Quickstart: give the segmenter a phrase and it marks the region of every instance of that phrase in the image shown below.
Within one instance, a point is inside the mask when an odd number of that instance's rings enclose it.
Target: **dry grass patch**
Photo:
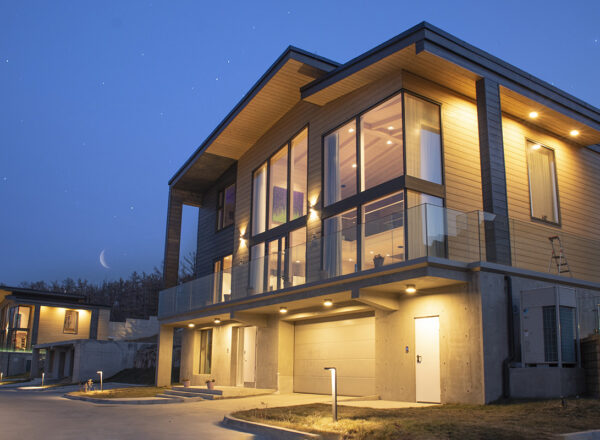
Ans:
[[[167,388],[163,387],[127,387],[125,388],[117,388],[108,390],[87,392],[80,391],[68,393],[69,395],[76,396],[110,399],[127,398],[155,397],[157,394],[161,394]]]
[[[338,406],[338,423],[332,422],[330,405],[317,404],[277,408],[263,408],[235,413],[234,416],[242,419],[304,431],[330,435],[350,440],[369,439],[466,439],[522,439],[526,440],[554,438],[555,434],[587,430],[600,428],[600,401],[593,399],[568,399],[563,407],[561,400],[520,402],[489,405],[445,405],[417,408],[395,409],[376,409]]]

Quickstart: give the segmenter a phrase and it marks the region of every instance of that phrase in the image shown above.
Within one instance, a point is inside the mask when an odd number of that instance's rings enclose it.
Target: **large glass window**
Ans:
[[[269,197],[270,201],[269,212],[269,229],[281,225],[287,221],[288,182],[288,152],[287,148],[283,148],[270,159],[269,190]]]
[[[285,262],[285,237],[284,237],[268,242],[268,254],[267,258],[268,270],[268,290],[273,291],[281,289],[284,287],[285,272],[284,260]]]
[[[303,227],[291,232],[289,236],[288,263],[288,276],[292,286],[300,285],[306,283],[306,227]]]
[[[404,192],[399,192],[363,205],[362,224],[363,239],[362,244],[362,266],[363,270],[403,261],[405,257],[404,222]]]
[[[323,236],[324,256],[323,267],[328,276],[336,276],[356,272],[357,268],[357,209],[352,209],[332,217],[325,219],[323,223]]]
[[[357,190],[356,127],[355,120],[335,131],[324,138],[324,178],[325,182],[324,203],[326,206],[355,194]]]
[[[290,203],[290,220],[294,220],[307,214],[307,170],[308,134],[308,130],[305,129],[291,141],[291,159],[290,180],[291,184]]]
[[[228,301],[231,296],[232,264],[232,254],[215,261],[214,267],[214,280],[213,287],[214,291],[213,298],[215,303],[220,302]]]
[[[538,219],[554,223],[559,223],[558,203],[554,151],[537,143],[527,141],[527,151],[531,212],[532,217]]]
[[[361,190],[365,190],[397,177],[403,174],[402,127],[402,94],[398,95],[388,100],[362,115],[360,119],[361,137]]]
[[[199,374],[211,374],[212,354],[212,329],[200,330],[200,345]]]
[[[265,278],[265,243],[263,242],[252,247],[250,251],[250,273],[249,284],[250,294],[256,294],[264,292]]]
[[[406,144],[406,160],[407,174],[421,179],[440,184],[442,183],[441,146],[440,112],[438,105],[432,103],[409,94],[405,94]]]
[[[408,258],[413,259],[428,256],[445,257],[445,214],[443,206],[443,200],[438,197],[414,191],[407,191]]]
[[[266,211],[267,189],[267,165],[266,163],[255,171],[253,177],[253,190],[252,223],[252,234],[254,235],[266,231]]]
[[[217,229],[219,230],[228,226],[234,223],[235,207],[235,184],[232,184],[223,190],[219,192],[218,196],[217,219]]]

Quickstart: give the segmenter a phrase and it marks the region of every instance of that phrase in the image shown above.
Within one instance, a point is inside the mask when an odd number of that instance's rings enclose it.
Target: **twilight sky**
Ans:
[[[587,0],[503,1],[322,1],[223,2],[185,1],[0,1],[0,283],[15,285],[22,281],[55,280],[85,278],[94,282],[128,276],[133,271],[150,271],[163,260],[168,180],[262,74],[290,44],[343,63],[424,20],[468,42],[596,106],[600,107],[600,2]],[[193,222],[186,214],[183,253],[193,249]],[[99,257],[102,249],[108,269],[101,265]]]

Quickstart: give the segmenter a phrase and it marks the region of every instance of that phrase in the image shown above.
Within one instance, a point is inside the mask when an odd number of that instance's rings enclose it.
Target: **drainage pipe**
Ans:
[[[513,300],[512,277],[508,276],[505,276],[505,288],[507,303],[507,326],[508,348],[508,357],[503,360],[503,397],[507,399],[510,398],[510,366],[515,360],[515,338],[514,331],[513,308]]]

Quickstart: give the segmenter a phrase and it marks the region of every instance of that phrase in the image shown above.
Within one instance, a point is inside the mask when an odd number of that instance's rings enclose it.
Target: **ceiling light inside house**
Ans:
[[[388,130],[392,130],[395,128],[392,126],[388,126],[387,128]]]
[[[405,291],[410,294],[416,293],[417,290],[415,285],[413,284],[409,284],[408,286],[407,284]]]
[[[570,133],[570,135],[574,137],[579,135],[581,133],[577,130],[571,130]]]
[[[356,168],[357,166],[357,165],[355,162],[353,165],[352,163],[352,168]]]
[[[539,116],[538,112],[534,111],[533,111],[529,113],[529,117],[533,119],[537,118]]]
[[[280,312],[282,314],[286,314],[288,312],[287,307],[280,307],[279,313]]]
[[[347,131],[350,133],[354,132],[354,128],[351,128]]]
[[[391,139],[390,141],[389,139],[387,142],[388,145],[391,145],[392,143]]]
[[[326,307],[331,307],[333,305],[333,301],[330,299],[326,299],[323,301],[323,305]]]

